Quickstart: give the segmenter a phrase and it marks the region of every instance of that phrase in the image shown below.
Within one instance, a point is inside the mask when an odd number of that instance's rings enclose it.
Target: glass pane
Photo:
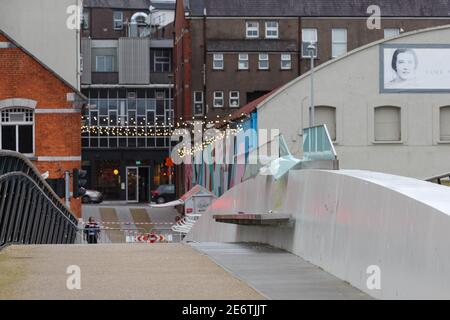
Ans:
[[[146,106],[145,103],[146,102],[145,99],[138,99],[137,102],[137,109],[138,115],[145,115]]]
[[[343,55],[347,52],[347,44],[345,43],[333,43],[332,52],[333,57],[337,57]]]
[[[147,117],[146,122],[148,126],[153,126],[155,122],[154,112],[147,112]]]
[[[131,147],[136,147],[136,137],[132,137],[128,139],[128,146]]]
[[[117,110],[118,104],[118,103],[117,99],[110,99],[108,105],[109,103],[109,109],[112,110]]]
[[[106,116],[100,116],[100,126],[108,126],[108,117]]]
[[[98,147],[98,138],[91,138],[90,141],[90,146],[93,147]]]
[[[138,193],[137,195],[138,187],[137,189],[138,183],[138,175],[137,168],[127,168],[127,201],[138,201]]]
[[[285,69],[291,69],[291,61],[282,61],[282,68]]]
[[[10,115],[10,122],[24,122],[25,118],[25,114],[23,113],[15,113],[11,112]]]
[[[127,145],[127,138],[119,138],[119,147],[126,147]]]
[[[164,115],[165,103],[165,101],[163,100],[157,100],[156,103],[156,112],[157,110],[156,114],[159,115]]]
[[[94,109],[98,108],[98,99],[90,99],[89,101],[90,107],[90,109]]]
[[[97,126],[98,124],[98,116],[97,118],[98,112],[96,111],[91,111],[90,114],[90,122],[91,126]]]
[[[316,42],[317,40],[317,30],[315,29],[303,29],[302,32],[302,36],[303,42]]]
[[[119,99],[119,114],[122,115],[126,115],[127,110],[126,105],[126,99]]]
[[[146,145],[146,138],[138,138],[138,147],[145,147]]]
[[[117,139],[115,138],[110,138],[109,141],[109,146],[110,148],[114,148],[117,147]]]
[[[136,112],[134,111],[129,111],[128,114],[128,123],[131,127],[131,125],[136,125]]]
[[[16,127],[14,126],[2,126],[2,137],[1,135],[2,141],[2,149],[16,151]]]
[[[147,110],[155,110],[156,106],[156,100],[154,99],[148,99],[147,102]]]
[[[109,125],[112,126],[116,126],[117,124],[117,116],[116,112],[110,112],[109,119]]]
[[[28,154],[32,154],[33,152],[33,126],[29,125],[25,126],[19,126],[19,152],[21,153]]]
[[[144,116],[138,116],[137,119],[137,125],[140,126],[145,126],[146,124],[146,117]]]
[[[347,42],[347,30],[345,29],[333,29],[332,32],[332,41],[335,42]]]
[[[99,106],[99,114],[102,115],[107,115],[108,113],[108,108],[107,99],[100,99],[98,100]]]
[[[159,147],[163,147],[165,146],[165,142],[164,140],[166,139],[162,138],[156,138],[156,146]]]
[[[308,161],[317,160],[336,160],[336,153],[333,146],[332,141],[327,132],[324,125],[304,129],[303,137],[303,146],[304,160]]]
[[[100,147],[108,147],[108,139],[106,138],[101,138],[100,141]]]
[[[134,99],[129,99],[128,102],[128,109],[131,110],[136,110],[136,100]]]

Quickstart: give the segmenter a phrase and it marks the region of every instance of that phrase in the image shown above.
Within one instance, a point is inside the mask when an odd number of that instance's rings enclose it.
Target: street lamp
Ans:
[[[314,58],[316,50],[316,47],[312,41],[307,48],[307,49],[310,55],[311,70],[310,81],[311,81],[310,88],[310,103],[311,101],[310,110],[310,127],[313,127],[315,124],[315,114],[314,93]]]

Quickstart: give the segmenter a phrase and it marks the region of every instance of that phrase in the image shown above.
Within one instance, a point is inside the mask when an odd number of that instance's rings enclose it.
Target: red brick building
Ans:
[[[49,172],[49,179],[55,179],[64,178],[64,172],[81,167],[81,143],[80,139],[81,117],[81,111],[85,98],[82,94],[17,43],[0,30],[0,145],[1,149],[14,150],[26,155],[38,168],[41,173]],[[80,201],[72,199],[71,208],[74,213],[80,215],[81,211]]]

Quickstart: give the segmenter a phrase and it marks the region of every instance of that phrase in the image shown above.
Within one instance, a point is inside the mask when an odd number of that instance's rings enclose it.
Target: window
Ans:
[[[317,125],[321,125],[325,124],[326,125],[332,141],[336,141],[336,109],[335,107],[325,106],[316,106],[315,109],[315,124]]]
[[[343,28],[338,28],[340,29],[332,29],[332,57],[334,58],[338,57],[347,53],[347,29]]]
[[[85,30],[89,28],[89,12],[87,11],[83,11],[81,19],[81,24],[82,30],[83,28]]]
[[[450,106],[440,107],[440,141],[450,142]]]
[[[317,29],[311,28],[304,28],[306,29],[302,29],[302,57],[305,58],[310,58],[310,51],[308,47],[311,43],[315,45],[316,47],[315,54],[314,52],[314,57],[317,57],[317,43],[318,39],[317,38]]]
[[[388,142],[397,142],[401,141],[401,111],[399,107],[384,106],[375,108],[375,141]]]
[[[250,22],[246,22],[246,37],[249,38],[258,38],[259,36],[259,23],[254,21]]]
[[[248,70],[249,68],[249,59],[248,54],[239,54],[238,69],[241,70]]]
[[[276,21],[268,21],[265,23],[266,29],[266,38],[272,39],[276,38],[274,39],[278,38],[279,34],[278,27],[279,29],[278,22]]]
[[[34,152],[34,117],[33,110],[24,108],[9,108],[1,111],[1,149],[16,151],[25,154],[32,155]]]
[[[281,54],[281,69],[284,70],[290,70],[292,67],[291,58],[291,54]]]
[[[239,107],[240,102],[239,99],[239,91],[230,91],[229,98],[229,103],[230,107],[235,108]]]
[[[216,70],[222,70],[224,69],[224,65],[223,54],[213,54],[213,69]]]
[[[171,72],[171,54],[169,50],[165,50],[161,49],[162,50],[155,50],[154,53],[154,72]]]
[[[194,94],[194,115],[197,116],[202,116],[204,113],[203,107],[204,103],[204,96],[202,91],[195,91]]]
[[[384,29],[384,38],[389,38],[397,36],[400,34],[400,29],[396,28],[388,28]]]
[[[224,100],[223,91],[215,91],[214,93],[214,97],[213,106],[216,108],[222,108],[224,104]]]
[[[113,14],[114,26],[114,30],[122,30],[123,28],[123,12],[119,11],[115,11]]]
[[[114,56],[108,56],[110,55],[106,56],[96,56],[96,72],[113,72],[114,66]]]
[[[259,54],[259,62],[258,66],[260,70],[268,70],[269,68],[269,55],[267,54]]]

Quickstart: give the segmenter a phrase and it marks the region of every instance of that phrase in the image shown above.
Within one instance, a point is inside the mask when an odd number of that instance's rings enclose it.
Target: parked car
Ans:
[[[162,204],[176,199],[175,189],[174,185],[165,184],[167,185],[161,185],[155,190],[151,191],[152,197],[152,201],[156,202],[158,204]]]
[[[86,190],[86,192],[82,197],[82,203],[101,203],[103,200],[103,195],[101,192],[93,190]]]

